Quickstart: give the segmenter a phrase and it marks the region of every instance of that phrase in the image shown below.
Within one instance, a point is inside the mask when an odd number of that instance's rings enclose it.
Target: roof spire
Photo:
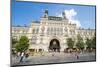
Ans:
[[[63,19],[66,19],[65,12],[62,12],[62,15]]]
[[[45,13],[44,16],[44,17],[48,17],[48,9],[46,9],[44,13]]]

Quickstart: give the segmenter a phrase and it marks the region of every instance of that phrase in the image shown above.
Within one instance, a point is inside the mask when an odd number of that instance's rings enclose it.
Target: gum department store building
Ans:
[[[94,36],[95,30],[96,29],[88,29],[78,28],[76,25],[76,24],[69,23],[69,20],[65,17],[65,13],[64,12],[62,13],[63,17],[49,16],[48,15],[48,10],[45,10],[44,15],[44,16],[40,18],[40,21],[36,22],[38,21],[34,21],[28,26],[13,26],[12,29],[12,37],[15,38],[19,39],[22,36],[27,36],[29,40],[29,50],[32,51],[40,51],[38,50],[43,49],[45,51],[51,50],[52,51],[64,51],[64,49],[68,47],[67,44],[67,38],[71,38],[76,41],[77,39],[77,35],[80,34],[80,35],[84,40],[85,41],[87,37],[90,38]]]

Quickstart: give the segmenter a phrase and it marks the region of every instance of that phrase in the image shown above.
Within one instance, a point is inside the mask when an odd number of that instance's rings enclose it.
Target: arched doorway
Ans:
[[[59,40],[55,39],[52,39],[50,42],[49,46],[49,50],[53,52],[60,52],[60,45]]]

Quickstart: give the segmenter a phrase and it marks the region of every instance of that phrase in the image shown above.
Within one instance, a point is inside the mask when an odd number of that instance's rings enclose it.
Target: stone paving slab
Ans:
[[[58,63],[67,62],[65,63],[69,62],[67,63],[72,62],[77,62],[81,61],[79,62],[84,61],[95,61],[96,59],[95,53],[91,53],[81,54],[77,55],[79,56],[79,58],[78,60],[74,54],[57,53],[50,53],[49,54],[42,56],[31,56],[26,59],[24,57],[23,61],[24,59],[24,62],[19,63],[20,58],[14,58],[13,56],[12,61],[12,65],[23,65],[36,64],[41,64],[54,63]],[[53,54],[54,56],[51,55]]]

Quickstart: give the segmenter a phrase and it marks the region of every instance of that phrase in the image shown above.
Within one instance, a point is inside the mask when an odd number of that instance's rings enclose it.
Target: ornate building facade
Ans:
[[[13,26],[12,29],[12,37],[15,38],[19,39],[22,36],[27,36],[29,40],[29,45],[30,43],[29,47],[30,51],[32,48],[34,52],[34,49],[38,49],[36,50],[43,49],[45,51],[51,50],[56,51],[62,51],[66,48],[68,47],[67,44],[67,40],[68,38],[72,38],[73,40],[77,40],[77,35],[79,34],[84,40],[84,42],[86,38],[90,38],[94,36],[95,32],[95,29],[88,29],[78,28],[76,25],[76,24],[69,23],[69,20],[65,17],[65,13],[64,12],[62,13],[63,17],[51,16],[48,15],[48,10],[45,10],[44,14],[45,15],[41,17],[40,20],[41,21],[34,21],[28,26]]]

